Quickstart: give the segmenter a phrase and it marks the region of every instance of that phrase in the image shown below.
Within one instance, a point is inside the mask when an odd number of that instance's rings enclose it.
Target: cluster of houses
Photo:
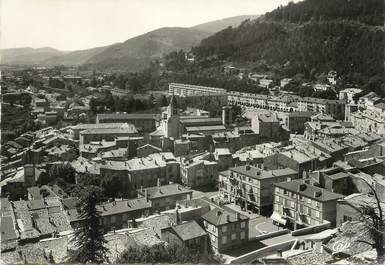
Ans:
[[[229,106],[223,106],[221,117],[210,117],[206,111],[191,109],[184,111],[179,108],[177,96],[188,97],[203,93],[208,97],[222,95],[224,91],[206,87],[200,87],[183,84],[170,84],[171,103],[160,113],[139,114],[111,113],[98,114],[95,123],[86,122],[57,129],[49,127],[22,135],[6,147],[13,150],[2,157],[1,240],[2,261],[13,263],[66,262],[66,257],[60,249],[72,250],[71,239],[75,230],[82,225],[83,218],[76,207],[80,199],[67,193],[58,185],[38,185],[54,165],[68,165],[74,170],[77,183],[84,174],[94,175],[107,187],[114,188],[116,196],[97,205],[110,254],[110,261],[115,261],[124,250],[130,247],[152,246],[158,244],[174,244],[198,250],[202,253],[213,252],[226,263],[240,263],[273,261],[288,262],[302,256],[315,257],[322,255],[323,260],[346,259],[371,249],[352,250],[353,243],[342,248],[334,248],[334,241],[346,238],[345,231],[361,225],[361,201],[374,202],[371,187],[384,199],[385,181],[385,140],[379,124],[371,126],[362,124],[352,116],[376,112],[381,118],[381,100],[373,93],[356,98],[361,91],[350,89],[341,92],[340,99],[335,101],[313,99],[275,98],[227,93]],[[245,110],[252,108],[254,112],[250,118],[238,125],[232,105],[239,105]],[[358,106],[356,111],[345,111],[346,106]],[[247,103],[241,104],[240,99],[248,99]],[[286,109],[289,104],[294,110]]]

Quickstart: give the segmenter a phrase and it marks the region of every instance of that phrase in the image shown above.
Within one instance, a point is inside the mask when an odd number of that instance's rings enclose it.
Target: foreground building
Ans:
[[[189,249],[199,250],[200,253],[204,253],[207,252],[208,243],[206,231],[195,221],[190,221],[182,224],[178,224],[161,230],[161,239],[171,245],[175,245]]]
[[[274,184],[275,188],[274,195],[274,211],[271,217],[275,222],[295,230],[299,228],[317,225],[329,222],[333,225],[335,225],[336,219],[336,204],[338,200],[344,197],[343,195],[331,192],[325,189],[308,184],[294,179],[293,181]]]
[[[297,178],[299,173],[289,168],[267,171],[248,165],[236,167],[229,169],[228,174],[219,174],[219,196],[222,201],[226,202],[235,203],[241,206],[242,209],[265,215],[270,215],[273,205],[274,183],[289,181]]]
[[[245,216],[231,210],[227,208],[222,208],[216,207],[210,211],[202,216],[204,227],[208,234],[212,250],[216,253],[220,253],[227,250],[238,247],[244,243],[248,242],[249,238],[249,218]]]

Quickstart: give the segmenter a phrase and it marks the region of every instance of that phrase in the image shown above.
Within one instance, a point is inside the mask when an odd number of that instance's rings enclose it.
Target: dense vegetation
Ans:
[[[268,13],[265,17],[252,21],[246,21],[236,28],[227,28],[202,41],[201,45],[192,49],[196,57],[196,61],[193,67],[184,67],[184,71],[198,71],[195,69],[211,69],[227,62],[233,62],[253,65],[251,70],[264,73],[273,73],[273,76],[284,77],[292,77],[299,73],[303,74],[306,80],[314,81],[318,75],[324,74],[331,70],[335,70],[341,78],[340,84],[345,85],[349,83],[365,86],[369,90],[375,89],[381,94],[384,72],[383,62],[384,55],[383,2],[376,0],[306,0],[296,4],[292,3]],[[173,60],[169,60],[167,66],[172,69],[183,67],[181,63],[180,57],[174,55]]]
[[[34,131],[40,129],[41,126],[32,119],[30,115],[30,108],[28,107],[21,108],[20,106],[14,106],[2,103],[2,107],[1,118],[2,122],[1,141],[2,144],[7,142],[16,138],[22,134],[29,131]]]
[[[361,23],[371,25],[378,25],[380,26],[384,24],[384,19],[383,15],[384,11],[384,2],[381,0],[307,0],[296,3],[291,2],[286,6],[282,7],[282,6],[264,15],[268,19],[272,19],[276,21],[286,21],[296,23],[302,23],[311,20],[331,20],[343,18],[349,20],[358,21]]]
[[[121,254],[121,256],[118,260],[117,263],[178,263],[217,263],[213,258],[211,254],[202,255],[199,251],[178,246],[172,246],[161,244],[150,247],[145,246],[136,248],[131,247]]]

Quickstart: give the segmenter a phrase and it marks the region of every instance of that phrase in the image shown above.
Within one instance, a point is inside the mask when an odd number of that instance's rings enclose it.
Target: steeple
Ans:
[[[168,108],[168,117],[177,115],[179,114],[178,111],[178,105],[175,95],[172,95],[170,101]]]

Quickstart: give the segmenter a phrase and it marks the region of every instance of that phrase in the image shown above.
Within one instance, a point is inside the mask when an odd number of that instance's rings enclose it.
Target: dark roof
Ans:
[[[297,180],[292,180],[294,181],[287,182],[283,182],[274,184],[275,186],[303,196],[317,201],[324,202],[336,200],[343,198],[344,196],[340,194],[331,192],[325,189],[308,184],[302,183],[301,181]],[[300,191],[300,187],[301,185],[301,189]]]
[[[180,238],[184,241],[204,236],[208,235],[207,234],[204,229],[200,226],[194,221],[190,221],[183,224],[181,224],[170,227]]]
[[[242,220],[246,220],[250,219],[248,217],[234,211],[227,209],[216,207],[215,208],[203,215],[202,218],[208,222],[216,226],[224,225],[224,224],[242,221]]]

